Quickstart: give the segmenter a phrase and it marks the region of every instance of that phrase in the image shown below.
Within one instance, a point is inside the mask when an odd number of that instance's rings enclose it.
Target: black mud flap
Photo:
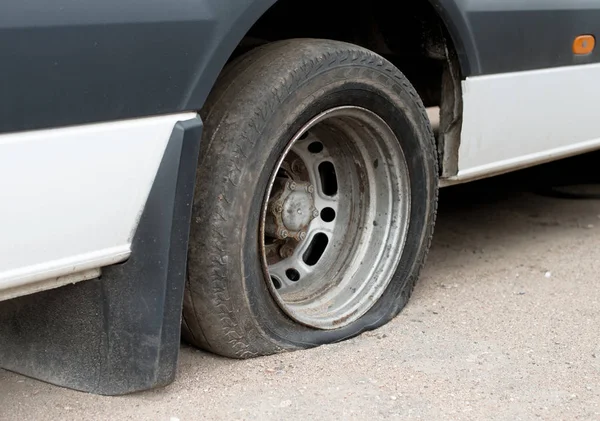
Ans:
[[[201,120],[197,119],[177,123],[168,144],[132,243],[132,253],[129,261],[103,269],[101,278],[0,303],[0,367],[60,386],[102,395],[119,395],[163,386],[172,382],[175,376],[180,342],[180,330],[191,208],[202,127]],[[102,221],[98,221],[97,230],[103,230]]]

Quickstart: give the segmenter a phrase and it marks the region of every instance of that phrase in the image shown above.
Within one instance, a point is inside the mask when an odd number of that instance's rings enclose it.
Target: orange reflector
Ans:
[[[577,55],[583,55],[591,53],[595,47],[595,40],[594,36],[590,35],[582,35],[577,37],[574,41],[573,46],[573,53]]]

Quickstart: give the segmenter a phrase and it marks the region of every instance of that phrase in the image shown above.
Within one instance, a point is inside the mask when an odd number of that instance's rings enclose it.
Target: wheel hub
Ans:
[[[282,177],[278,177],[275,181],[268,207],[269,211],[266,222],[265,231],[268,236],[279,239],[285,239],[290,237],[300,241],[305,239],[307,228],[311,221],[318,216],[318,212],[314,205],[314,187],[308,182],[298,182]]]

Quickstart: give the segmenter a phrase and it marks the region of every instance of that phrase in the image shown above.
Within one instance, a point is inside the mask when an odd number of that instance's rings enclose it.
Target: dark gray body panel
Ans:
[[[218,73],[239,41],[251,26],[276,0],[3,0],[0,5],[0,133],[79,124],[161,114],[201,108],[204,101]]]
[[[597,50],[587,56],[575,56],[572,52],[572,45],[575,38],[580,35],[587,34],[595,35],[600,34],[600,0],[439,0],[447,5],[452,1],[460,11],[463,18],[454,17],[455,22],[461,19],[464,25],[460,26],[459,32],[460,38],[470,40],[471,48],[467,53],[470,67],[465,76],[493,74],[593,63],[600,62],[600,54]]]
[[[276,0],[18,0],[3,0],[0,5],[0,133],[46,128],[155,115],[200,109],[220,70],[248,29]],[[600,27],[600,0],[421,0],[431,2],[445,22],[458,51],[463,77],[598,62],[598,52],[584,57],[573,57],[570,44],[576,35],[596,32]]]

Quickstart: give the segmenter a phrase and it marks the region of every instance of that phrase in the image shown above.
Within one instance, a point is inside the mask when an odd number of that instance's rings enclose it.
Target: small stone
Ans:
[[[290,400],[284,400],[283,402],[282,400],[279,406],[282,408],[290,407],[292,405],[292,401]]]
[[[550,271],[546,271],[544,276],[547,278],[551,278],[552,274]]]
[[[398,398],[395,396],[390,396],[391,401],[392,400],[396,400]]]

